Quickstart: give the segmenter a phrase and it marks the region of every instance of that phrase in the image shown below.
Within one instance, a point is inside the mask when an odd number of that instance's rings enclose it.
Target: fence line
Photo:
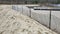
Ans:
[[[44,10],[36,11],[36,10],[33,10],[28,8],[28,9],[26,9],[24,10],[24,7],[21,8],[20,6],[21,9],[22,9],[23,13],[24,13],[24,15],[30,16],[28,16],[38,21],[38,22],[40,22],[41,24],[45,25],[51,29],[58,32],[58,33],[60,33],[60,31],[59,30],[60,30],[60,27],[56,25],[54,25],[55,23],[54,21],[56,20],[55,18],[57,17],[52,16],[52,10],[47,11],[47,10],[42,11]],[[47,14],[44,14],[44,12],[47,12]],[[60,22],[56,22],[56,24]],[[57,27],[57,28],[54,28],[54,27]],[[25,14],[24,12],[26,12]],[[53,25],[55,26],[53,27]],[[16,8],[16,5],[15,8]],[[39,13],[39,12],[41,12]],[[45,22],[43,23],[43,22]],[[14,6],[13,6],[14,7]],[[14,9],[14,8],[13,8]],[[23,8],[23,9],[22,8]],[[16,9],[17,10],[17,9]],[[29,10],[28,10],[29,9]],[[57,12],[57,11],[56,11]],[[42,13],[43,13],[43,14]],[[55,20],[54,19],[55,19]],[[58,20],[58,19],[57,19]],[[53,21],[53,22],[52,22]],[[41,23],[42,22],[42,23]],[[59,25],[59,24],[58,24]],[[59,30],[58,30],[59,29]]]

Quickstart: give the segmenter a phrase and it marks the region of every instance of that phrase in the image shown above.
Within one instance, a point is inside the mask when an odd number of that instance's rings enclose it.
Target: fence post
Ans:
[[[51,29],[51,11],[50,9],[50,13],[49,22],[49,29]]]
[[[23,4],[22,6],[22,14],[23,12]]]
[[[31,17],[31,8],[29,8],[30,16],[28,17]]]

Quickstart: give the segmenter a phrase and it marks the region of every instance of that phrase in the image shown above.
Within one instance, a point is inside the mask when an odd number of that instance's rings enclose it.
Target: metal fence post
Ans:
[[[29,9],[30,13],[30,16],[28,17],[31,17],[31,8],[29,8],[30,10]]]
[[[50,9],[50,13],[49,24],[49,29],[51,29],[51,11]]]
[[[22,6],[22,14],[23,12],[23,4]]]

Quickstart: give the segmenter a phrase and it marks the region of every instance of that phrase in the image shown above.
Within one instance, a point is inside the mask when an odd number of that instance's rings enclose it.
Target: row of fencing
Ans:
[[[11,7],[13,8],[12,9],[19,11],[19,12],[32,18],[42,24],[49,28],[53,29],[52,30],[57,32],[60,33],[60,11],[56,11],[48,10],[37,10],[31,9],[25,6],[19,5],[15,5]]]

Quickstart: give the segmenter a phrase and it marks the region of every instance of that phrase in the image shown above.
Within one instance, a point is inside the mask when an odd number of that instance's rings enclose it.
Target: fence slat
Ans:
[[[60,33],[60,11],[52,11],[51,22],[51,29],[59,33]]]

